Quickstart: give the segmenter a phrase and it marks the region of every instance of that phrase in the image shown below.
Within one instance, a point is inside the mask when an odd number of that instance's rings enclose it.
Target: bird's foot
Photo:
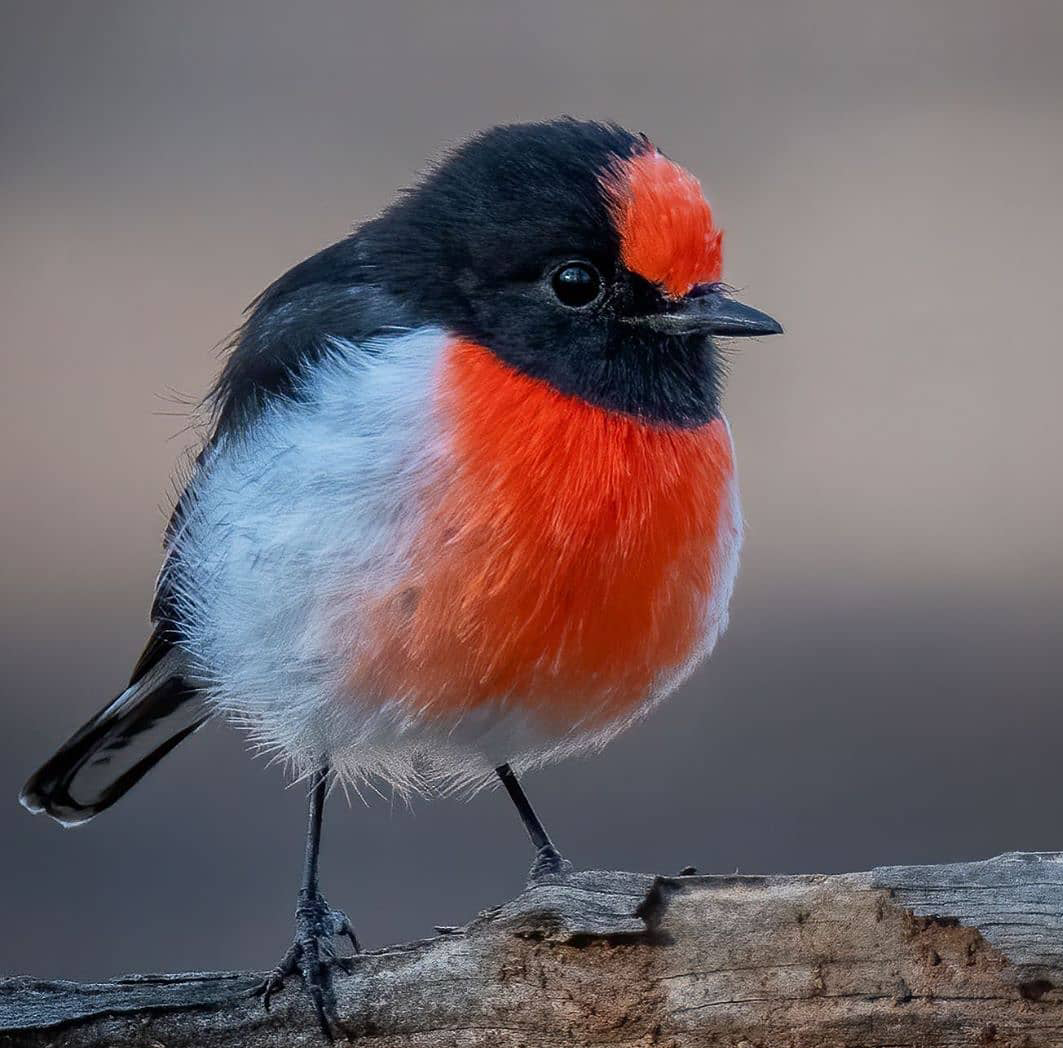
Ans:
[[[276,968],[255,988],[254,993],[262,998],[265,1009],[269,1011],[273,995],[282,990],[287,977],[298,974],[311,998],[323,1033],[330,1042],[334,1040],[335,1001],[332,986],[332,967],[338,967],[349,974],[351,970],[351,958],[337,955],[332,940],[336,937],[347,937],[356,953],[360,952],[360,946],[349,919],[342,911],[333,910],[319,893],[300,892],[296,916],[296,934],[293,942]]]
[[[538,850],[536,857],[529,872],[528,883],[532,885],[564,879],[573,869],[572,863],[566,859],[551,845],[546,845]]]

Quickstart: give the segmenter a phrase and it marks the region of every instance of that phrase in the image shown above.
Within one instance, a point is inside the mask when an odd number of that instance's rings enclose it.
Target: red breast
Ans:
[[[552,726],[609,720],[642,702],[658,679],[683,665],[702,644],[705,612],[713,592],[713,554],[729,518],[733,464],[729,432],[721,419],[695,429],[656,427],[591,405],[508,367],[482,346],[455,340],[446,349],[438,399],[447,453],[406,578],[374,605],[368,654],[353,667],[351,686],[361,697],[402,698],[440,713],[457,713],[499,700],[529,704]]]

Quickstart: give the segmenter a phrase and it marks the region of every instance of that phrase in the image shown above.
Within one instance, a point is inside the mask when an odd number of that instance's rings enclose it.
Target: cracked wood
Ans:
[[[892,867],[839,876],[655,876],[618,872],[583,872],[532,887],[518,897],[439,937],[361,955],[351,976],[336,973],[338,1012],[345,1035],[381,1048],[536,1048],[549,1045],[764,1048],[994,1046],[1059,1048],[1063,1043],[1063,853],[1014,853],[986,861],[942,866]],[[198,973],[166,976],[136,976],[94,984],[9,979],[0,983],[0,1045],[107,1046],[289,1048],[322,1043],[308,1003],[293,983],[267,1016],[247,995],[260,973]]]

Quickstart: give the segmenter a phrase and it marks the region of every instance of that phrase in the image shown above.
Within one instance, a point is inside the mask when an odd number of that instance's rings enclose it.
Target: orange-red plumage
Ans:
[[[375,605],[373,638],[353,669],[354,693],[385,698],[404,695],[417,706],[451,714],[509,697],[534,707],[548,726],[592,725],[627,712],[646,698],[656,681],[682,666],[702,645],[705,613],[713,588],[713,556],[721,528],[730,527],[732,452],[727,426],[721,419],[695,429],[655,427],[564,394],[507,366],[481,345],[454,340],[446,351],[439,396],[447,463],[433,485],[432,503],[406,578]]]
[[[711,210],[703,195],[699,181],[684,169],[651,147],[618,165],[607,180],[606,187],[614,203],[614,221],[621,238],[622,259],[627,267],[677,297],[684,295],[696,284],[718,281],[722,270],[722,233],[715,228]]]

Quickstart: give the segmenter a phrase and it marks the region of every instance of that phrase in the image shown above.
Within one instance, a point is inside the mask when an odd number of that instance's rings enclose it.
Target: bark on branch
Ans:
[[[511,902],[484,912],[466,926],[431,939],[365,954],[356,960],[353,975],[336,974],[338,1013],[346,1036],[382,1048],[593,1046],[726,1046],[730,1048],[1001,1046],[1059,1048],[1063,1043],[1063,853],[1012,853],[992,860],[944,866],[891,867],[840,876],[655,876],[618,872],[585,872],[530,888]],[[270,1016],[246,996],[258,973],[197,973],[165,976],[134,976],[96,984],[11,979],[0,983],[0,1045],[292,1048],[323,1043],[305,996],[293,987],[277,1000]]]

